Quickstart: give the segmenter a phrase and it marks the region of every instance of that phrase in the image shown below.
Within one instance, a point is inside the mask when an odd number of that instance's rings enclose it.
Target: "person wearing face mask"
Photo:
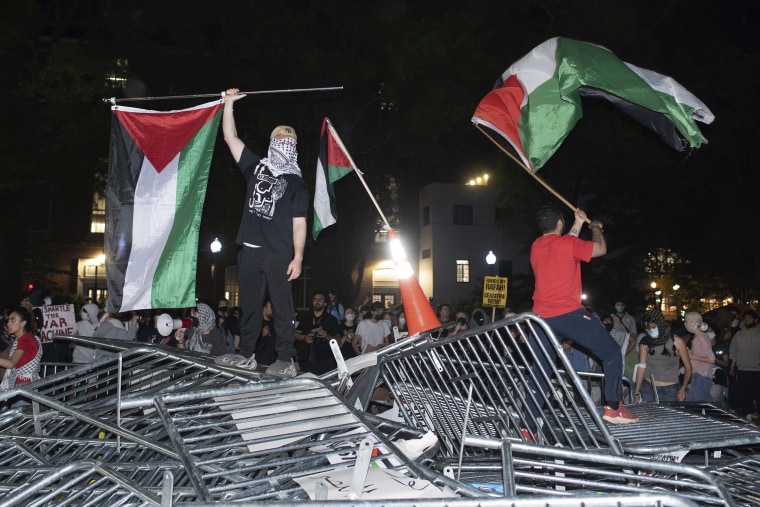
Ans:
[[[614,325],[614,329],[620,333],[626,332],[629,335],[636,336],[638,332],[635,318],[627,312],[627,307],[623,301],[617,301],[614,306],[616,312],[611,315]]]
[[[356,321],[357,313],[355,309],[351,307],[347,307],[344,311],[344,318],[341,323],[340,332],[341,339],[340,343],[342,356],[346,359],[354,357],[357,355],[352,346],[353,339],[357,328],[357,323]]]
[[[608,331],[620,348],[623,361],[625,364],[625,358],[627,354],[635,345],[636,338],[628,331],[615,328],[615,318],[611,315],[607,315],[602,318],[602,323],[607,331]]]
[[[364,319],[358,324],[356,332],[352,341],[352,347],[357,355],[363,354],[374,351],[386,346],[390,343],[391,334],[386,324],[382,322],[384,307],[381,302],[377,301],[370,306],[371,316],[369,319]]]
[[[684,325],[687,330],[694,335],[690,353],[690,359],[693,373],[688,395],[690,402],[712,402],[710,391],[712,386],[713,368],[715,364],[715,356],[712,350],[712,342],[706,333],[708,326],[702,319],[701,315],[697,312],[687,312],[684,317]]]
[[[470,323],[470,317],[468,313],[464,311],[458,311],[455,317],[455,326],[453,332],[455,334],[469,330],[470,328],[469,321]]]
[[[729,357],[731,364],[729,372],[735,381],[731,383],[730,389],[734,389],[734,383],[736,387],[736,393],[743,415],[750,421],[759,417],[755,411],[755,403],[760,404],[760,329],[757,325],[758,315],[752,310],[744,312],[743,323],[744,328],[737,331],[732,340],[729,349]]]
[[[402,338],[408,336],[409,332],[407,325],[407,320],[405,314],[402,310],[398,315],[397,319],[398,325],[399,333]]]
[[[692,369],[688,350],[684,341],[680,336],[673,336],[670,325],[659,310],[654,309],[646,312],[642,321],[645,332],[639,336],[639,362],[634,369],[635,385],[634,401],[638,403],[655,401],[655,389],[658,401],[685,401],[687,397],[687,390],[692,374]],[[684,382],[682,386],[679,382],[680,359],[684,366]]]
[[[81,311],[81,319],[76,324],[78,336],[89,337],[94,336],[95,330],[99,324],[99,307],[93,303],[84,304]],[[76,344],[74,348],[72,356],[72,362],[78,364],[83,364],[88,363],[95,359],[96,353],[95,349]]]
[[[274,310],[273,318],[277,360],[266,369],[267,374],[283,377],[296,377],[297,369],[293,359],[296,354],[293,316],[295,312],[291,283],[300,276],[306,239],[309,194],[298,164],[297,137],[294,128],[284,125],[276,126],[270,134],[267,156],[262,158],[254,154],[238,136],[233,112],[235,104],[247,95],[232,87],[225,92],[222,125],[224,139],[246,182],[246,198],[236,241],[241,247],[238,254],[238,281],[242,314],[239,349],[240,355],[255,361],[255,350],[261,330],[263,301],[265,294],[269,294]]]

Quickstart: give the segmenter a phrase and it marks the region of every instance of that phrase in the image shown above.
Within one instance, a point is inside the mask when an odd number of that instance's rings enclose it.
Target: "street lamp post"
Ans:
[[[495,254],[490,249],[486,257],[486,261],[489,266],[490,271],[490,275],[493,276],[494,272],[494,266],[497,260]],[[492,317],[491,322],[495,322],[495,306],[492,306]]]
[[[216,293],[217,285],[216,287],[215,264],[215,260],[216,254],[220,252],[222,248],[222,245],[217,236],[211,243],[210,248],[212,255],[211,271],[212,281],[212,300],[216,301]]]

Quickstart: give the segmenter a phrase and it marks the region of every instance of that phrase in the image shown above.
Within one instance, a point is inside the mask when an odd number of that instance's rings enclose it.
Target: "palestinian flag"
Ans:
[[[164,112],[113,106],[108,179],[106,201],[105,246],[108,293],[107,311],[114,312],[154,308],[178,308],[195,306],[195,287],[199,229],[210,165],[223,103],[216,101],[188,109]]]
[[[314,215],[312,235],[315,240],[323,229],[337,222],[337,213],[334,188],[334,183],[353,170],[358,170],[328,118],[324,118],[321,131],[320,150],[317,166],[314,202]]]
[[[541,168],[554,153],[582,115],[581,96],[592,96],[606,99],[657,133],[669,146],[682,151],[688,146],[695,148],[706,142],[695,121],[710,124],[715,118],[704,103],[670,77],[622,61],[606,48],[588,43],[565,38],[553,38],[540,45],[510,67],[500,76],[493,90],[482,99],[472,118],[473,123],[490,128],[506,139],[521,157],[527,168],[534,172]]]

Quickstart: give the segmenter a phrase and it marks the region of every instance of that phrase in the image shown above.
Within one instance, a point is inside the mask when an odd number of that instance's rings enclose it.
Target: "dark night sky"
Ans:
[[[590,206],[590,214],[605,218],[618,245],[669,244],[698,258],[698,265],[742,270],[757,288],[760,275],[756,228],[751,235],[743,231],[744,221],[757,222],[760,178],[753,148],[758,138],[758,25],[760,2],[750,0],[721,2],[674,0],[619,3],[599,0],[496,1],[476,0],[453,6],[448,2],[388,0],[369,2],[330,1],[254,2],[244,0],[213,2],[42,1],[8,0],[0,8],[0,60],[6,69],[2,150],[7,176],[0,185],[4,216],[10,216],[34,194],[37,201],[54,200],[54,206],[34,206],[29,218],[52,215],[53,230],[65,229],[57,220],[56,205],[67,209],[66,219],[86,213],[95,173],[104,172],[107,153],[108,114],[100,99],[115,93],[103,88],[100,78],[117,58],[128,58],[131,92],[154,95],[208,93],[234,86],[249,90],[344,85],[343,93],[304,97],[250,97],[240,109],[240,132],[259,150],[272,124],[291,123],[298,129],[301,167],[314,167],[321,118],[329,115],[372,184],[379,188],[389,174],[397,177],[410,197],[429,181],[461,181],[485,165],[496,166],[495,183],[514,193],[535,185],[469,124],[475,106],[506,67],[539,43],[553,36],[566,36],[604,45],[624,60],[672,76],[703,100],[717,117],[715,123],[702,129],[710,143],[690,154],[673,153],[652,134],[604,104],[584,103],[585,116],[540,174],[571,201]],[[203,227],[233,237],[237,222],[239,196],[229,176],[229,158],[220,144],[215,155]],[[72,188],[62,196],[45,194],[39,180],[54,188]],[[144,103],[140,107],[177,108],[192,104]],[[81,236],[85,230],[67,230],[67,236]],[[718,247],[727,241],[733,246],[728,252]],[[345,231],[332,234],[345,242]],[[517,210],[513,220],[524,219]]]

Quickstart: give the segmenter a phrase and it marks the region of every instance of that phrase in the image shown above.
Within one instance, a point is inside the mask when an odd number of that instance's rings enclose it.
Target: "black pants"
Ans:
[[[743,411],[745,416],[755,413],[756,410],[754,402],[757,401],[760,405],[760,371],[736,371],[737,380],[736,385],[738,393],[737,394]]]
[[[288,281],[287,268],[291,260],[290,256],[277,255],[259,248],[243,246],[238,255],[238,282],[240,294],[240,302],[243,315],[240,328],[240,354],[249,358],[254,353],[261,330],[263,302],[267,292],[272,303],[275,335],[275,348],[278,360],[289,361],[295,355],[293,318],[295,313],[290,282]]]

